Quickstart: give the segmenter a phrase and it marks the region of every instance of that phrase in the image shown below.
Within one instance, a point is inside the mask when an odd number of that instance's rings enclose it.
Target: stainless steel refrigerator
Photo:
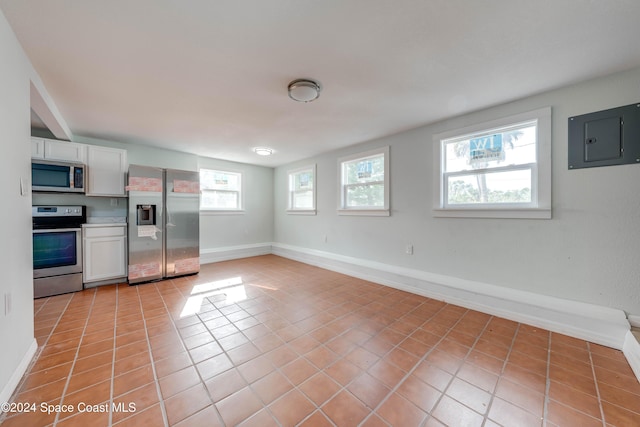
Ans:
[[[198,172],[165,169],[134,165],[129,165],[128,181],[129,206],[128,211],[128,242],[129,248],[128,283],[132,284],[197,273],[200,269],[199,256],[199,201],[200,193]]]

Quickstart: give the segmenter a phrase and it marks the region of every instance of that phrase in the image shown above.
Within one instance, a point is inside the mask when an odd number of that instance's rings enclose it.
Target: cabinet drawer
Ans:
[[[88,227],[84,229],[84,237],[89,238],[110,237],[125,236],[126,234],[125,227],[119,226],[115,226],[111,227]]]

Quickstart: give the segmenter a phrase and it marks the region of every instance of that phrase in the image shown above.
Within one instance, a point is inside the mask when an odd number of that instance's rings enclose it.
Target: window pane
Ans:
[[[383,147],[378,149],[340,159],[339,165],[341,174],[340,181],[340,214],[351,215],[389,215],[389,204],[388,171],[386,170],[388,163],[389,147]]]
[[[448,204],[452,205],[461,204],[506,203],[531,203],[531,184],[532,174],[530,169],[480,174],[473,174],[451,177],[447,177],[448,195]]]
[[[315,210],[314,181],[315,167],[306,168],[293,172],[289,172],[289,209],[294,210]]]
[[[313,187],[313,175],[310,171],[306,171],[293,175],[293,186],[292,190],[294,191],[307,190],[311,190]]]
[[[456,139],[445,141],[445,160],[444,164],[445,172],[453,172],[477,169],[483,169],[513,165],[522,165],[536,162],[536,123],[528,123],[512,127],[505,130],[489,131],[464,139]]]
[[[346,207],[385,207],[384,192],[384,183],[375,183],[377,184],[353,185],[346,187]]]
[[[202,192],[201,199],[201,206],[205,209],[239,209],[239,192],[234,192],[206,190]]]
[[[375,157],[360,159],[344,163],[344,184],[351,184],[384,181],[384,155],[380,155]]]
[[[201,189],[218,190],[228,190],[239,191],[240,187],[240,174],[214,170],[200,169],[201,185]]]
[[[292,207],[295,209],[313,209],[313,191],[307,191],[305,192],[296,192],[292,193]]]

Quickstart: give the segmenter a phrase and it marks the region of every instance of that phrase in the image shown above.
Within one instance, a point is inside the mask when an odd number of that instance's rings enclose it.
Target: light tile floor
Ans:
[[[7,416],[1,426],[261,426],[542,426],[640,426],[640,385],[620,351],[270,255],[205,265],[199,275],[136,286],[114,285],[35,301],[35,333],[39,346],[38,355],[12,399],[16,403],[37,403],[37,411]],[[70,412],[41,412],[41,404],[62,405]]]

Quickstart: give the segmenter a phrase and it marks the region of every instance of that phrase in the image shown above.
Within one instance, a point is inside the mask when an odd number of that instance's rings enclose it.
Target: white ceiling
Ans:
[[[259,0],[0,0],[0,7],[74,135],[145,144],[212,157],[267,166],[277,166],[326,151],[372,139],[605,74],[640,66],[640,1],[632,0]],[[288,99],[286,85],[295,78],[314,78],[324,87],[319,100],[305,105]],[[259,157],[251,151],[254,146],[270,146],[276,151],[272,157]]]

